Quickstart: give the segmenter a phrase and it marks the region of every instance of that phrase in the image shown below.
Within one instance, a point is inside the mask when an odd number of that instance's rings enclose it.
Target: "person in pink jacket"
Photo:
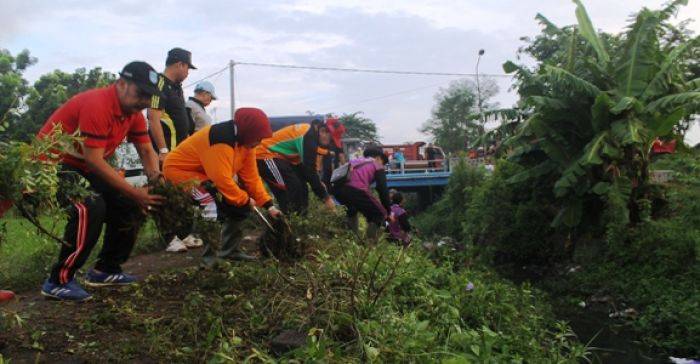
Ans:
[[[379,147],[370,147],[364,150],[362,158],[353,159],[349,162],[352,167],[351,173],[347,181],[339,186],[334,186],[333,193],[338,202],[347,207],[348,226],[354,231],[358,230],[357,214],[361,212],[368,222],[367,233],[368,238],[373,239],[377,238],[387,218],[390,206],[385,167],[388,161],[386,156]],[[373,183],[379,196],[379,200],[372,194],[370,187]]]

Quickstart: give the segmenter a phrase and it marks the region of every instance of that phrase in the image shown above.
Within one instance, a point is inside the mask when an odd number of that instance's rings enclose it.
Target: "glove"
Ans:
[[[275,206],[273,205],[267,209],[269,215],[274,218],[278,218],[282,216],[283,215],[281,211]]]
[[[248,217],[251,210],[248,202],[241,206],[236,206],[227,202],[225,199],[222,199],[221,203],[217,201],[217,208],[219,213],[217,215],[221,218],[232,218],[236,220],[242,220]]]

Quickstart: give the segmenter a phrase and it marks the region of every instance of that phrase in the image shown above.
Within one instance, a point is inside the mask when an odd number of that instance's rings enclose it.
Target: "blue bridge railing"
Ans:
[[[390,162],[387,166],[387,183],[389,188],[395,188],[399,189],[404,188],[408,189],[413,188],[437,186],[446,186],[453,168],[459,164],[461,158],[447,158],[449,159],[408,161],[400,162]],[[471,159],[465,158],[464,161],[468,164],[476,166],[481,165],[489,165],[489,161],[484,158]]]

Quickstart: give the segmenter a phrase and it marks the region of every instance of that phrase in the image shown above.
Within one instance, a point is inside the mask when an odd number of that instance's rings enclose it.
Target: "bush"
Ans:
[[[420,230],[428,236],[449,236],[459,240],[466,245],[475,244],[480,252],[500,263],[514,263],[519,265],[548,264],[561,260],[565,255],[564,246],[566,239],[549,226],[556,212],[548,201],[549,193],[529,184],[512,184],[507,180],[522,170],[517,164],[504,160],[499,160],[494,173],[488,177],[483,168],[470,167],[462,165],[453,172],[444,196],[432,207],[416,219],[416,223]]]
[[[480,185],[486,177],[486,170],[483,168],[476,168],[468,166],[462,159],[459,164],[454,168],[451,175],[447,186],[441,199],[437,202],[427,211],[414,220],[415,224],[418,230],[429,236],[448,236],[463,241],[465,237],[462,230],[462,223],[467,217],[467,207],[472,198],[476,187]]]
[[[558,293],[579,297],[597,294],[607,294],[613,296],[618,303],[635,308],[639,313],[638,319],[632,322],[632,326],[646,344],[675,356],[688,357],[700,357],[700,291],[697,287],[700,277],[700,170],[700,159],[697,155],[681,154],[659,158],[653,169],[670,169],[676,171],[676,180],[663,188],[664,202],[655,219],[633,226],[608,223],[608,234],[600,239],[598,254],[586,256],[577,255],[575,260],[585,268],[580,273],[566,276],[563,281],[556,284]]]
[[[522,167],[504,160],[498,162],[495,173],[490,176],[479,175],[477,171],[461,171],[453,175],[445,196],[433,207],[416,219],[427,235],[454,236],[472,248],[453,253],[445,259],[455,261],[462,259],[469,263],[474,251],[491,262],[552,267],[571,260],[585,268],[577,274],[546,276],[545,287],[553,291],[555,296],[569,296],[578,301],[583,297],[605,294],[613,296],[619,303],[639,310],[639,317],[632,325],[644,342],[653,347],[679,356],[698,357],[700,345],[700,291],[696,288],[700,277],[700,157],[691,153],[660,157],[652,168],[675,170],[675,181],[666,186],[654,186],[658,197],[650,206],[654,212],[646,220],[635,225],[619,218],[614,200],[609,200],[603,218],[604,226],[591,224],[582,232],[565,235],[550,226],[555,211],[550,193],[536,186],[508,182]]]

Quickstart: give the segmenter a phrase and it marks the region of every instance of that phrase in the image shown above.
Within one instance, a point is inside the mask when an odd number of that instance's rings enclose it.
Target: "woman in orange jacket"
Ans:
[[[204,251],[205,264],[211,262],[217,257],[238,260],[255,260],[255,257],[243,253],[238,247],[241,233],[240,222],[245,219],[253,206],[265,207],[273,218],[279,216],[280,212],[273,204],[272,198],[268,194],[258,173],[255,154],[255,148],[263,138],[270,137],[272,133],[268,118],[262,110],[255,108],[239,108],[235,113],[233,120],[206,127],[198,131],[180,144],[167,156],[163,166],[164,178],[176,184],[188,184],[194,182],[199,185],[193,191],[193,196],[203,208],[205,218],[216,218],[223,223],[221,249],[215,253],[209,245]],[[238,179],[238,184],[233,180],[235,175]]]

